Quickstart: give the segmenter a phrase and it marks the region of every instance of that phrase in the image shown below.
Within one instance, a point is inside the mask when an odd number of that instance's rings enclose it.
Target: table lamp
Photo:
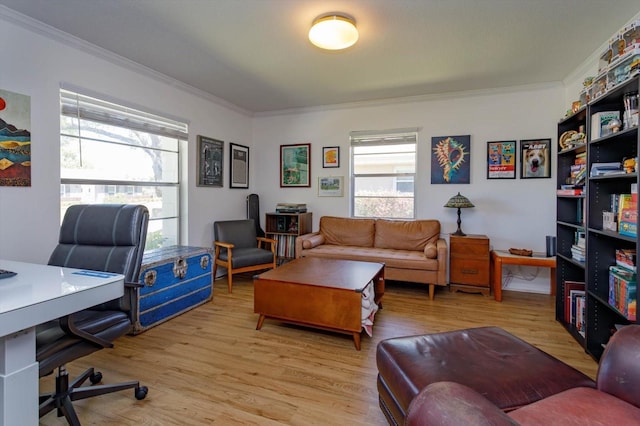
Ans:
[[[470,208],[475,206],[464,196],[462,196],[458,191],[458,194],[450,198],[444,207],[451,208],[457,208],[457,217],[458,215],[457,223],[458,227],[456,232],[451,235],[459,236],[465,236],[461,229],[461,217],[460,219],[461,212],[460,208]]]

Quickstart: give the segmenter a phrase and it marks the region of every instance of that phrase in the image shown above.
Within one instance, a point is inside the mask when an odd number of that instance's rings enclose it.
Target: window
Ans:
[[[416,148],[417,130],[404,130],[377,133],[363,132],[351,132],[351,183],[352,189],[351,214],[355,217],[415,218],[414,187],[416,168]]]
[[[60,93],[61,103],[60,165],[61,169],[61,209],[62,217],[69,206],[74,204],[131,203],[146,205],[150,213],[146,250],[179,243],[180,217],[179,213],[180,197],[180,146],[185,144],[188,138],[187,124],[62,89]]]

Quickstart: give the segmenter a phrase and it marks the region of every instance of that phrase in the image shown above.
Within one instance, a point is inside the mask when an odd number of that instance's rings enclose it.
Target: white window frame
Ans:
[[[106,188],[121,188],[124,194],[132,195],[136,193],[136,188],[152,187],[171,189],[175,195],[175,200],[169,200],[173,213],[167,214],[165,208],[161,214],[150,207],[149,235],[152,231],[154,221],[159,224],[155,228],[166,230],[167,223],[171,223],[171,229],[167,231],[167,235],[171,235],[169,241],[161,246],[181,243],[182,218],[180,213],[182,181],[181,165],[183,153],[188,141],[188,124],[183,120],[171,118],[124,105],[119,101],[107,100],[105,96],[81,93],[78,89],[61,87],[60,91],[61,107],[60,115],[61,123],[60,139],[71,138],[83,141],[81,127],[78,127],[77,134],[65,134],[61,121],[66,117],[95,122],[176,140],[176,147],[169,151],[162,147],[144,147],[153,150],[171,152],[176,159],[176,163],[170,163],[176,170],[174,179],[146,180],[124,180],[84,176],[70,178],[63,175],[63,166],[61,157],[61,193],[62,219],[66,205],[70,203],[64,199],[68,195],[66,188],[75,185],[87,185],[90,189],[93,185]],[[93,138],[93,142],[119,144],[111,140],[101,140]],[[147,248],[156,248],[148,246],[151,239],[147,238]]]
[[[416,186],[418,150],[417,140],[418,134],[418,128],[398,129],[382,131],[355,131],[350,133],[350,184],[351,188],[350,209],[350,213],[352,217],[375,217],[373,216],[356,215],[356,207],[357,199],[363,198],[356,193],[356,180],[360,178],[383,178],[387,177],[393,180],[393,186],[397,192],[397,180],[412,178],[414,186],[413,192],[410,197],[413,202],[413,208],[410,215],[401,217],[395,216],[391,218],[404,219],[415,219],[416,215]],[[413,157],[413,172],[407,171],[406,164],[399,167],[394,167],[391,171],[368,173],[355,173],[355,166],[357,159],[356,148],[369,146],[374,147],[378,146],[391,147],[395,145],[406,145],[409,144],[414,144]],[[381,198],[407,198],[406,193],[402,193],[402,196],[396,195],[381,196]]]

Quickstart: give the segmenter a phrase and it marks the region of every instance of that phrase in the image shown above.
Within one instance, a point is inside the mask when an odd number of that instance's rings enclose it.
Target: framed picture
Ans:
[[[198,135],[198,150],[197,165],[198,173],[197,186],[223,187],[223,154],[224,142],[203,136]]]
[[[470,184],[470,158],[471,152],[470,135],[461,135],[459,136],[448,136],[432,137],[431,184]]]
[[[516,140],[511,141],[493,141],[487,142],[487,179],[516,179],[516,158],[517,154],[516,147]]]
[[[521,140],[520,143],[520,179],[541,178],[551,178],[551,139],[533,139],[531,140]]]
[[[249,148],[235,143],[230,143],[230,188],[249,188]]]
[[[311,166],[310,159],[310,144],[298,144],[294,145],[280,145],[280,187],[310,187],[310,170]]]
[[[343,197],[343,184],[344,180],[343,176],[326,176],[322,177],[318,177],[318,197]]]
[[[323,168],[338,168],[340,165],[340,147],[336,146],[332,147],[323,147]]]

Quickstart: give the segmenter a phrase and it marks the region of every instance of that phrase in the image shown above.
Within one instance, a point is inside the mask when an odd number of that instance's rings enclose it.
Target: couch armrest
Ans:
[[[495,405],[479,393],[468,387],[458,383],[450,382],[435,382],[424,388],[411,402],[407,411],[406,426],[419,426],[428,425],[433,426],[458,425],[481,426],[512,426],[518,424]]]
[[[303,245],[305,246],[304,248],[311,248],[315,247],[324,243],[324,239],[323,235],[319,232],[313,232],[298,236],[295,241],[295,257],[297,258],[301,257],[301,254],[303,249]]]
[[[448,253],[448,249],[447,245],[446,240],[442,239],[438,239],[436,244],[437,250],[437,257],[438,265],[437,280],[435,284],[442,285],[447,285],[447,275]]]

